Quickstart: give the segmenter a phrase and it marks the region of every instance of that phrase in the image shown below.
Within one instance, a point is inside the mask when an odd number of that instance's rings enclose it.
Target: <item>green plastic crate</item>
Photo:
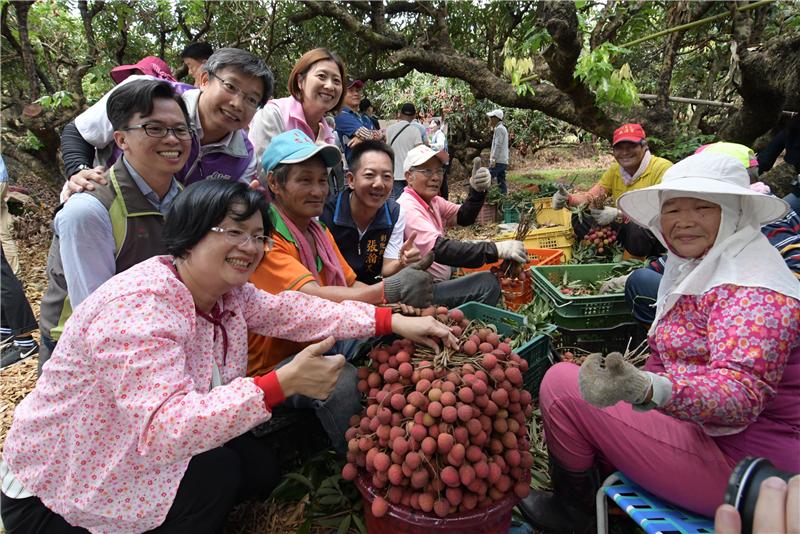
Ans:
[[[550,353],[550,338],[548,334],[557,328],[553,325],[546,329],[546,333],[535,337],[514,350],[519,356],[527,361],[529,365],[528,371],[523,374],[523,387],[531,393],[535,399],[538,395],[539,387],[546,371],[553,363]],[[458,307],[464,314],[467,319],[477,319],[496,326],[498,333],[504,336],[513,337],[519,329],[527,323],[527,317],[478,302],[468,302]]]
[[[632,321],[632,310],[626,302],[623,293],[583,296],[570,296],[562,294],[550,278],[561,280],[566,271],[570,280],[594,281],[608,276],[617,264],[603,264],[542,266],[533,266],[531,271],[535,288],[549,299],[554,308],[553,322],[560,327],[575,329],[596,328],[609,328]]]

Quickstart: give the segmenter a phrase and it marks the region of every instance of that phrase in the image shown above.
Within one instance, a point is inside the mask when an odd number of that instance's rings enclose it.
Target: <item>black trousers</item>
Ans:
[[[10,328],[13,335],[19,335],[26,334],[36,329],[38,325],[22,286],[12,269],[0,247],[1,266],[0,273],[0,325],[6,328]]]
[[[247,432],[222,446],[197,455],[191,459],[177,491],[176,496],[163,524],[150,532],[162,534],[167,533],[222,533],[228,513],[236,504],[250,500],[265,499],[280,481],[280,466],[270,449],[261,441]],[[47,508],[38,498],[13,499],[0,493],[0,509],[7,534],[73,534],[89,532],[82,528],[71,526],[59,515]]]
[[[620,223],[615,221],[610,225],[617,233],[617,239],[624,249],[634,256],[643,257],[659,256],[665,252],[664,248],[652,232],[645,228],[638,225],[632,221],[625,223]],[[581,221],[576,214],[572,216],[572,224],[574,232],[578,241],[582,240],[584,237],[596,224],[593,218],[588,212],[584,212]]]

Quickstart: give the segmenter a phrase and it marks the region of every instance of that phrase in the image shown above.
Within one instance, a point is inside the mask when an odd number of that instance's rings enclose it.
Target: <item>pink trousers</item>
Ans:
[[[549,450],[559,464],[569,470],[580,471],[588,469],[595,463],[604,464],[622,472],[645,489],[662,498],[685,509],[708,516],[713,516],[715,510],[723,501],[725,487],[735,464],[697,424],[680,420],[657,411],[637,412],[625,401],[604,409],[597,408],[583,400],[578,387],[579,366],[569,363],[558,363],[547,372],[541,385],[539,401],[544,422],[544,430]]]

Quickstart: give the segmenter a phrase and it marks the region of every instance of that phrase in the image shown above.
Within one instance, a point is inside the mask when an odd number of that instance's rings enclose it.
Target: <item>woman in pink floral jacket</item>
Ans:
[[[151,530],[177,532],[219,532],[231,507],[239,501],[267,494],[278,481],[279,469],[269,450],[247,431],[270,418],[271,408],[293,393],[324,399],[332,389],[344,362],[343,356],[322,356],[335,340],[394,332],[431,345],[437,337],[452,343],[448,329],[430,318],[406,318],[363,303],[347,302],[339,304],[292,291],[273,296],[246,283],[268,247],[270,227],[264,197],[239,183],[206,181],[191,185],[177,198],[164,227],[164,239],[171,256],[154,257],[110,279],[76,309],[33,392],[19,405],[5,445],[2,469],[2,517],[8,532],[139,532]],[[255,378],[246,377],[248,330],[299,341],[319,340],[280,369]]]
[[[726,483],[735,464],[745,456],[764,456],[780,469],[800,473],[800,285],[759,229],[761,225],[782,217],[789,207],[782,200],[749,190],[748,172],[738,160],[727,155],[703,153],[684,159],[665,172],[661,184],[622,195],[617,204],[635,222],[652,230],[669,252],[657,300],[656,318],[649,333],[651,356],[642,372],[615,354],[589,356],[580,368],[569,363],[559,364],[548,370],[541,387],[540,402],[551,461],[554,493],[534,492],[523,503],[524,514],[543,529],[585,531],[592,528],[598,462],[618,470],[651,492],[682,507],[709,516],[722,501]]]

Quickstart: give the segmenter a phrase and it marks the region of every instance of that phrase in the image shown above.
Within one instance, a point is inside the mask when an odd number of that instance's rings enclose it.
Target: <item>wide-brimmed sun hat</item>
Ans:
[[[137,63],[129,65],[122,65],[115,67],[110,71],[110,75],[114,81],[118,84],[137,71],[145,75],[149,75],[161,79],[174,82],[176,81],[170,67],[161,58],[154,56],[148,56],[143,58]]]
[[[618,207],[628,216],[641,226],[649,227],[654,219],[660,213],[662,192],[685,192],[689,198],[694,193],[709,195],[733,195],[741,197],[743,203],[749,203],[759,224],[763,225],[781,218],[788,212],[789,207],[786,202],[776,197],[756,192],[749,188],[749,176],[742,163],[732,156],[705,151],[688,157],[669,168],[663,176],[660,184],[624,193],[617,201]]]

